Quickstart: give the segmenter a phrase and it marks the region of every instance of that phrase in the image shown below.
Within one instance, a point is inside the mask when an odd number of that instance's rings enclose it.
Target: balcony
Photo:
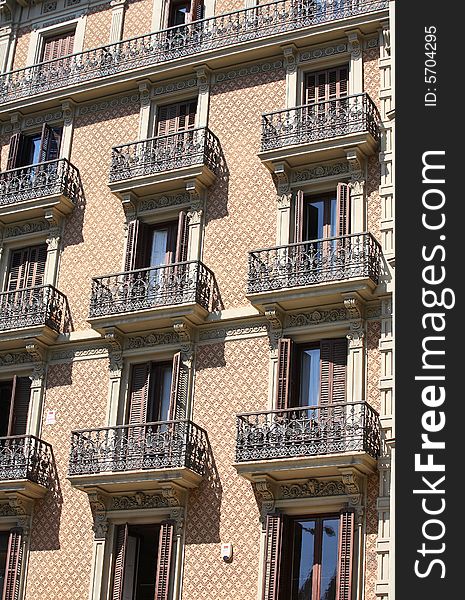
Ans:
[[[236,470],[252,482],[256,477],[269,476],[276,480],[282,480],[313,476],[336,475],[341,468],[352,467],[365,474],[374,472],[380,452],[380,426],[378,413],[365,402],[328,405],[324,407],[306,407],[241,414],[237,416]]]
[[[21,435],[23,436],[0,437],[0,499],[4,496],[9,497],[19,494],[32,499],[43,497],[51,486],[53,477],[53,458],[52,447],[47,443],[31,435]]]
[[[115,327],[125,333],[151,328],[156,328],[172,325],[171,319],[185,317],[195,324],[202,323],[209,313],[216,309],[218,304],[218,294],[214,274],[200,261],[187,261],[94,278],[92,286],[89,321],[94,328],[102,332],[108,327]]]
[[[381,264],[381,246],[369,232],[292,244],[249,252],[249,266],[247,296],[254,306],[260,309],[271,303],[279,303],[283,309],[287,310],[341,301],[341,294],[356,291],[365,299],[370,299],[379,281]]]
[[[116,193],[131,191],[141,196],[178,187],[180,182],[195,179],[207,187],[212,184],[220,167],[220,147],[218,139],[208,128],[198,128],[173,134],[149,139],[119,146],[113,148],[109,188]]]
[[[97,487],[110,493],[115,492],[158,489],[161,484],[172,482],[185,489],[197,487],[205,473],[209,448],[207,432],[190,421],[177,420],[76,431],[72,432],[72,437],[68,476],[72,485],[86,492]]]
[[[66,159],[59,159],[28,166],[17,168],[0,173],[0,223],[6,224],[11,222],[43,216],[45,209],[55,209],[64,216],[71,212],[81,196],[81,185],[79,171]]]
[[[4,346],[13,347],[24,345],[24,338],[34,338],[46,344],[52,344],[59,334],[69,331],[70,326],[68,306],[66,297],[50,284],[0,293],[0,349]]]
[[[0,77],[0,92],[3,102],[2,110],[12,110],[12,106],[43,101],[66,96],[77,100],[80,93],[89,99],[92,89],[99,89],[99,95],[110,93],[109,86],[117,86],[112,92],[131,89],[131,80],[150,77],[154,80],[172,76],[175,68],[180,75],[192,72],[192,65],[206,62],[214,69],[265,56],[275,56],[282,44],[298,41],[312,34],[315,42],[324,40],[329,31],[340,29],[342,36],[347,28],[361,27],[364,33],[375,32],[380,19],[388,18],[388,0],[280,0],[275,2],[216,16],[89,50],[6,73]]]
[[[286,162],[291,168],[317,161],[338,158],[345,158],[347,149],[356,148],[366,155],[373,154],[378,147],[380,118],[378,111],[372,100],[366,93],[362,93],[338,99],[306,105],[262,115],[262,137],[260,158],[273,172],[273,163]]]

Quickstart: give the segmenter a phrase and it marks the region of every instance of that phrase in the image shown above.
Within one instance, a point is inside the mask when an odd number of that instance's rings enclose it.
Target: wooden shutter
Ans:
[[[187,412],[188,379],[189,375],[187,367],[183,364],[180,351],[173,356],[172,376],[170,406],[169,420],[186,420]]]
[[[277,513],[267,515],[266,526],[265,553],[265,563],[263,593],[263,600],[280,600],[281,572],[284,551],[285,521],[284,515]]]
[[[47,255],[47,245],[42,245],[29,248],[29,258],[26,279],[26,287],[28,288],[44,285],[45,268]]]
[[[30,398],[30,388],[31,382],[28,377],[18,377],[15,375],[13,380],[11,405],[10,412],[9,435],[25,435],[27,430],[27,426]]]
[[[128,524],[117,526],[116,531],[116,539],[115,554],[113,578],[113,587],[111,599],[114,600],[123,600],[124,580],[124,574],[126,554],[128,535]]]
[[[12,291],[22,289],[28,287],[43,286],[47,253],[47,248],[44,244],[43,246],[36,246],[13,251],[10,258],[10,264],[8,274],[7,290]]]
[[[304,241],[304,223],[305,219],[304,202],[304,194],[300,189],[296,194],[295,200],[294,217],[294,242],[299,243]]]
[[[276,409],[285,409],[289,407],[290,401],[291,369],[292,352],[293,344],[292,340],[288,338],[280,338],[278,342],[278,359],[276,379],[275,402]]]
[[[335,68],[308,74],[306,79],[304,104],[311,104],[339,98],[347,96],[348,90],[348,66]]]
[[[345,402],[346,395],[347,347],[347,341],[344,337],[339,339],[327,340],[322,341],[320,345],[320,405],[324,406],[329,404]]]
[[[44,40],[42,55],[42,62],[44,62],[62,57],[73,53],[75,33],[76,32],[72,31],[48,38]]]
[[[347,236],[350,232],[350,189],[348,183],[338,183],[337,188],[337,213],[336,236]]]
[[[179,103],[163,106],[159,108],[157,123],[157,136],[162,136],[176,133],[190,129],[195,128],[195,122],[197,106],[197,100],[187,102]]]
[[[155,600],[168,600],[169,596],[172,565],[172,554],[174,534],[174,521],[165,521],[161,523],[159,538],[159,542],[158,555],[156,569],[155,596]]]
[[[18,167],[20,162],[22,152],[24,145],[24,135],[20,132],[19,132],[11,136],[9,144],[9,149],[7,161],[7,170],[13,169]]]
[[[140,225],[140,221],[137,219],[130,222],[128,226],[128,230],[126,242],[126,251],[125,256],[124,271],[127,272],[134,270],[136,267],[136,258],[139,236]]]
[[[129,425],[136,425],[146,423],[147,417],[150,375],[151,364],[148,362],[134,365],[133,364],[131,376],[130,399],[128,422]]]
[[[42,128],[39,155],[39,163],[51,160],[54,160],[58,158],[61,139],[61,128],[51,128],[48,124],[44,123]]]
[[[203,0],[192,0],[191,5],[191,21],[193,21],[200,20],[204,18],[204,7]]]
[[[5,568],[5,575],[2,600],[19,600],[21,568],[23,550],[22,539],[22,530],[19,528],[15,528],[10,531]]]
[[[342,512],[340,518],[339,551],[339,558],[336,593],[336,600],[351,600],[352,594],[352,561],[354,537],[354,512]]]
[[[189,231],[187,214],[184,210],[179,213],[177,235],[176,242],[176,246],[175,263],[187,261],[188,257],[188,245]]]

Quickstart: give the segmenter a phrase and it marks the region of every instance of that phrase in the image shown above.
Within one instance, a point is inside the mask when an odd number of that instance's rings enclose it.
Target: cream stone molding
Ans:
[[[49,223],[45,220],[38,221],[33,221],[15,224],[10,225],[5,227],[3,233],[3,238],[6,239],[16,237],[29,235],[46,231],[50,228]]]
[[[104,336],[105,341],[108,343],[109,348],[108,352],[109,362],[109,369],[113,376],[117,376],[121,374],[123,367],[123,338],[118,330],[112,328],[105,331]]]
[[[293,170],[291,179],[292,183],[302,183],[328,177],[332,177],[349,175],[350,171],[349,161],[342,161],[344,162],[330,163],[323,163],[300,170]]]
[[[194,70],[197,76],[197,86],[200,94],[208,93],[210,87],[211,75],[212,71],[205,65],[197,67]]]
[[[277,61],[261,63],[257,64],[257,63],[242,67],[242,68],[235,70],[222,71],[215,74],[214,81],[216,83],[220,83],[226,80],[232,80],[241,77],[245,77],[253,74],[257,74],[263,72],[270,72],[284,69],[284,60],[277,60]]]
[[[365,335],[363,321],[364,323],[364,303],[358,294],[349,294],[347,295],[343,294],[344,305],[348,313],[350,321],[350,332],[346,335],[349,342],[349,348],[355,348],[360,347],[363,343],[363,339]]]
[[[225,341],[240,338],[248,338],[260,336],[261,337],[267,335],[269,331],[269,325],[262,322],[245,325],[232,325],[228,327],[201,329],[199,333],[199,341],[203,342],[220,340]]]
[[[193,179],[185,181],[185,189],[189,196],[193,212],[194,211],[203,210],[203,193],[206,189],[204,185],[197,180]]]
[[[122,195],[121,203],[127,220],[126,227],[129,221],[135,220],[137,215],[137,199],[136,195],[132,192],[127,192]]]
[[[93,524],[92,529],[94,533],[94,540],[105,540],[108,533],[109,526],[107,514],[108,504],[108,496],[100,492],[92,491],[88,493],[88,498],[93,518]]]
[[[280,485],[279,492],[279,498],[285,500],[301,498],[308,498],[334,496],[348,496],[347,491],[342,479],[328,480],[308,479],[307,481],[301,482],[296,482]]]
[[[270,325],[269,329],[270,339],[270,349],[274,355],[277,351],[277,347],[279,339],[283,336],[284,314],[279,305],[274,304],[264,306],[264,316],[268,321]]]
[[[391,56],[391,34],[389,26],[389,22],[385,22],[387,23],[383,23],[383,26],[381,30],[382,37],[385,53],[386,51],[387,56]]]
[[[198,86],[198,78],[190,76],[192,77],[169,81],[169,82],[161,84],[156,84],[152,87],[151,94],[152,98],[159,96],[167,95],[172,94],[177,92],[181,92],[187,89],[194,88]]]
[[[8,506],[9,508],[4,510],[9,514],[2,515],[0,510],[0,516],[12,516],[16,522],[16,526],[22,529],[23,535],[27,540],[29,534],[31,525],[34,501],[34,500],[21,496],[15,495],[7,499],[8,503],[2,506]]]
[[[174,207],[182,205],[187,205],[191,203],[191,198],[188,192],[185,191],[174,194],[164,195],[157,197],[148,199],[140,200],[137,205],[137,210],[138,214],[145,212],[153,211],[158,209]]]
[[[334,323],[345,322],[349,320],[350,316],[345,308],[340,307],[326,310],[316,309],[310,312],[303,312],[287,314],[285,320],[285,328],[316,326],[326,323]]]
[[[26,345],[26,352],[31,356],[33,364],[33,371],[30,377],[31,381],[31,387],[40,387],[42,384],[45,377],[46,367],[46,352],[44,348],[35,343],[31,343]]]
[[[151,100],[151,85],[149,81],[139,82],[138,88],[139,92],[139,99],[141,108],[150,106]]]
[[[360,185],[360,189],[357,189],[356,193],[363,193],[363,187],[365,183],[365,161],[363,155],[356,149],[350,149],[346,151],[346,156],[349,167],[349,171],[351,179],[350,184],[355,188]]]
[[[0,367],[7,367],[9,368],[15,365],[29,364],[33,362],[34,360],[30,353],[26,352],[16,352],[12,353],[7,353],[0,355]]]
[[[63,120],[63,112],[60,110],[58,110],[53,112],[49,112],[33,116],[33,117],[30,116],[21,118],[20,114],[19,120],[17,126],[22,131],[39,127],[45,123],[59,122]],[[8,123],[3,125],[2,129],[2,133],[7,133],[12,132],[14,128],[12,123]]]
[[[113,496],[108,510],[112,512],[115,511],[140,510],[147,509],[170,508],[177,507],[181,504],[176,496],[172,497],[167,496],[167,490],[163,490],[160,492],[152,494],[147,494],[143,492],[136,492],[122,496]]]
[[[50,353],[49,358],[49,362],[57,363],[62,362],[67,362],[93,359],[106,358],[109,356],[107,344],[103,345],[99,344],[100,345],[86,346],[79,346],[68,349],[57,350]]]
[[[362,48],[361,39],[363,39],[363,33],[357,29],[347,32],[348,44],[348,50],[352,56],[352,58],[360,58],[362,54]]]
[[[75,112],[76,104],[73,100],[66,100],[61,103],[62,109],[61,113],[63,121],[65,126],[69,126],[72,125],[73,120]]]
[[[344,40],[339,43],[335,43],[330,45],[319,46],[301,51],[298,57],[299,63],[308,62],[314,60],[325,58],[340,54],[347,53],[348,51],[348,44]]]
[[[193,357],[194,349],[194,331],[192,327],[184,320],[180,320],[173,323],[173,330],[177,335],[181,344],[181,351],[183,355],[184,360],[190,361]]]
[[[80,105],[77,110],[77,115],[82,116],[91,113],[103,111],[107,111],[112,108],[122,106],[134,105],[138,106],[140,102],[139,94],[130,94],[132,95],[116,96],[108,100]]]
[[[291,191],[290,186],[290,182],[291,170],[288,164],[285,161],[273,164],[273,174],[275,178],[277,189],[279,202],[283,201],[283,197],[287,200],[289,195]]]
[[[374,320],[379,321],[382,315],[382,303],[378,302],[375,302],[377,303],[367,305],[365,309],[365,320],[376,321]]]
[[[252,482],[253,489],[260,504],[260,520],[264,526],[267,515],[275,510],[275,494],[274,487],[268,478]]]
[[[163,345],[172,345],[179,344],[180,339],[178,333],[174,331],[158,332],[152,332],[144,336],[136,336],[125,338],[124,349],[127,350],[131,350]]]
[[[297,47],[293,44],[282,47],[284,58],[284,65],[286,69],[287,74],[294,74],[297,70]]]

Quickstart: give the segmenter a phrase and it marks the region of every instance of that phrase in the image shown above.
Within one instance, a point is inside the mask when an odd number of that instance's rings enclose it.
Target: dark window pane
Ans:
[[[321,569],[320,600],[336,600],[336,584],[338,560],[339,521],[339,519],[324,519],[322,530],[322,548]]]
[[[306,231],[304,231],[304,236],[305,240],[314,240],[323,238],[324,216],[324,201],[315,201],[307,203],[306,220]]]
[[[300,520],[294,522],[294,546],[291,590],[292,588],[292,600],[311,600],[311,594],[313,582],[313,569],[315,554],[315,540],[316,524],[314,520]]]
[[[302,353],[301,362],[300,387],[300,406],[317,406],[319,401],[320,379],[320,349],[318,348],[304,350]]]

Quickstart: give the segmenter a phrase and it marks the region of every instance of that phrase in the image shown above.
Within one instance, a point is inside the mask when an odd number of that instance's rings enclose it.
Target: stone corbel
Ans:
[[[105,540],[108,532],[108,518],[107,514],[108,506],[108,499],[107,495],[100,492],[89,492],[88,496],[93,518],[93,524],[92,528],[94,533],[94,540]]]
[[[123,209],[125,213],[127,223],[132,220],[136,219],[137,209],[137,196],[132,192],[128,192],[123,194],[122,193],[121,201]]]
[[[197,84],[200,94],[206,94],[209,90],[211,78],[211,71],[205,64],[194,69],[196,73],[197,77]]]
[[[31,377],[31,387],[40,387],[42,384],[45,376],[46,362],[46,352],[44,348],[36,343],[31,343],[26,345],[26,349],[27,353],[31,356],[33,363],[33,372]]]
[[[297,47],[293,44],[282,47],[284,58],[284,64],[288,75],[294,74],[297,70]]]
[[[162,488],[161,492],[163,497],[167,502],[169,509],[170,519],[176,522],[176,531],[177,535],[181,535],[184,527],[185,515],[185,508],[182,504],[178,489],[172,486],[168,485]]]
[[[191,362],[193,358],[194,350],[194,332],[192,327],[184,320],[182,320],[173,322],[173,331],[177,334],[181,344],[181,352],[183,356],[183,361],[187,362]]]
[[[270,334],[271,350],[276,352],[278,342],[283,334],[284,320],[285,316],[278,304],[264,306],[264,316],[268,321],[270,325]]]
[[[142,109],[150,105],[151,99],[151,85],[149,81],[139,82],[138,88],[139,90],[139,95],[140,105]]]
[[[361,57],[362,53],[362,48],[361,39],[363,36],[362,32],[358,29],[347,32],[348,46],[348,50],[351,55],[353,59],[357,59]]]
[[[10,114],[10,120],[14,134],[20,131],[21,129],[22,120],[23,116],[21,112],[17,111],[16,111]]]
[[[283,162],[275,163],[273,165],[273,174],[275,178],[278,195],[278,203],[290,205],[291,189],[290,184],[291,180],[290,173],[290,167],[284,160]]]
[[[390,57],[391,53],[391,34],[389,20],[381,23],[382,27],[379,31],[381,35],[380,40],[384,49],[385,54]]]
[[[23,497],[16,496],[8,498],[8,505],[10,509],[8,512],[15,518],[17,527],[22,529],[23,535],[26,539],[29,535],[32,518],[33,505],[34,501]]]
[[[360,347],[363,345],[364,331],[363,320],[364,322],[364,303],[358,294],[352,293],[354,294],[343,294],[344,305],[348,314],[350,320],[349,324],[350,328],[350,332],[347,336],[349,343],[349,347],[352,348]]]
[[[349,184],[354,194],[363,194],[366,180],[365,171],[365,161],[363,155],[356,149],[346,150],[346,157],[349,164],[349,169],[350,179]]]
[[[68,126],[72,124],[75,112],[76,103],[71,100],[65,100],[61,104],[64,122],[64,126]]]
[[[268,479],[253,482],[253,488],[260,503],[260,521],[265,524],[267,515],[273,512],[275,508],[275,493],[273,487],[271,483]]]
[[[199,213],[197,218],[201,218],[201,214],[204,208],[203,193],[205,189],[205,186],[195,179],[186,181],[185,186],[186,192],[189,194],[191,206],[191,211],[192,215],[195,213]]]
[[[105,331],[104,338],[109,346],[109,369],[113,376],[120,376],[123,368],[123,338],[120,333],[116,328],[112,328]]]

